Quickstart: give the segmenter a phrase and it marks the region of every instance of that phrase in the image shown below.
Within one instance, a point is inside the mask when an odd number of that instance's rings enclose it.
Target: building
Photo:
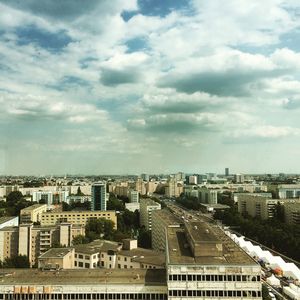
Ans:
[[[47,204],[35,204],[33,205],[28,207],[21,210],[20,213],[20,223],[33,223],[40,222],[41,220],[41,214],[47,211]]]
[[[161,251],[164,252],[166,248],[166,236],[165,231],[167,227],[180,227],[180,223],[182,223],[182,221],[180,220],[172,213],[167,209],[163,209],[161,210],[156,210],[152,212],[152,229],[151,233],[152,243],[152,248],[157,251]]]
[[[281,184],[283,185],[278,185],[276,191],[276,197],[277,195],[279,199],[287,199],[296,198],[300,198],[300,185],[298,184]]]
[[[47,204],[48,207],[52,205],[53,203],[53,192],[51,191],[36,191],[32,193],[32,201],[34,202],[38,202],[42,201],[43,203]]]
[[[34,226],[31,224],[24,223],[19,225],[18,254],[21,255],[26,255],[29,259],[31,266],[37,265],[39,256],[44,253],[50,248],[54,245],[60,245],[68,247],[72,245],[73,238],[78,235],[84,235],[85,233],[84,226],[80,225],[74,225],[67,223],[62,223],[55,226]]]
[[[234,192],[233,194],[232,192],[234,202],[237,203],[240,196],[242,196],[242,197],[246,195],[248,196],[252,195],[250,196],[259,196],[267,198],[272,199],[272,193],[263,192],[253,193],[244,193]]]
[[[136,210],[138,210],[139,212],[140,208],[140,203],[125,203],[125,208],[133,212]]]
[[[244,175],[242,174],[235,174],[234,179],[235,177],[235,183],[243,183],[244,181]]]
[[[141,199],[140,202],[140,220],[141,226],[145,226],[146,230],[151,230],[152,226],[152,211],[161,209],[161,205],[153,200],[151,199],[147,198],[145,199]]]
[[[225,167],[225,176],[229,176],[230,175],[228,166],[226,169]]]
[[[136,191],[132,190],[131,189],[129,198],[131,203],[139,203],[139,193]]]
[[[197,185],[198,181],[197,183],[198,176],[196,175],[190,175],[188,178],[188,184],[190,184]]]
[[[168,181],[168,182],[165,188],[165,196],[170,198],[175,197],[179,197],[180,195],[183,191],[183,186],[181,182],[177,182],[177,180],[175,178],[171,177]]]
[[[39,269],[50,270],[71,269],[75,268],[74,267],[74,258],[75,252],[74,248],[52,248],[47,251],[38,257],[38,267]]]
[[[157,187],[159,184],[159,182],[151,180],[152,181],[147,182],[146,185],[146,191],[147,195],[151,195],[156,192]]]
[[[47,299],[51,300],[56,299],[126,299],[131,300],[135,299],[144,300],[167,300],[166,270],[162,269],[154,269],[150,270],[146,269],[135,270],[129,269],[117,269],[108,271],[105,269],[83,270],[61,270],[58,272],[53,272],[29,269],[9,269],[2,272],[3,276],[0,285],[0,294],[3,300],[24,299]]]
[[[67,197],[65,202],[68,204],[76,203],[80,203],[91,202],[91,196],[85,195],[71,195],[67,196]]]
[[[12,217],[0,217],[0,229],[5,227],[12,226],[18,226],[19,224],[19,218],[14,216],[10,216]]]
[[[234,243],[219,227],[211,225],[199,221],[186,223],[182,228],[168,227],[166,235],[167,242],[166,252],[168,299],[218,299],[222,298],[239,299],[245,298],[250,299],[262,299],[262,288],[260,275],[261,273],[261,267],[249,256]]]
[[[202,188],[198,188],[198,195],[200,202],[200,203],[207,204],[217,204],[217,194],[220,190],[213,189],[209,189],[205,187],[200,187]]]
[[[107,194],[106,193],[106,183],[96,183],[92,185],[91,206],[91,210],[94,211],[106,211]]]
[[[284,206],[285,222],[291,225],[298,226],[300,225],[300,200],[291,200],[293,201],[284,202]]]
[[[18,249],[19,231],[18,227],[14,226],[9,226],[0,229],[0,260],[3,261],[7,258],[10,258],[18,255]]]
[[[67,211],[61,212],[50,211],[42,213],[41,218],[41,225],[44,226],[54,225],[58,224],[62,222],[67,222],[73,224],[80,224],[85,226],[87,222],[91,219],[96,219],[103,218],[107,220],[111,220],[114,224],[114,226],[115,230],[117,225],[116,212],[114,211]]]
[[[270,218],[274,217],[274,214],[276,206],[279,200],[269,198],[257,195],[251,194],[253,195],[249,195],[245,193],[244,195],[240,195],[238,198],[238,209],[239,213],[244,214],[246,213],[253,217],[258,217],[264,220]]]
[[[148,182],[149,180],[149,175],[147,174],[141,174],[141,176],[142,180]]]
[[[143,180],[142,178],[138,178],[135,184],[135,189],[138,193],[142,195],[146,195],[146,184]]]

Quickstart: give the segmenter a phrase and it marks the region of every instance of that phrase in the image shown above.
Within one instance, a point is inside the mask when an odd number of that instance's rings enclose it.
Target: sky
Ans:
[[[189,172],[201,173],[212,172],[223,173],[226,166],[233,173],[300,173],[300,0],[125,0],[63,0],[0,0],[0,174],[123,174]]]

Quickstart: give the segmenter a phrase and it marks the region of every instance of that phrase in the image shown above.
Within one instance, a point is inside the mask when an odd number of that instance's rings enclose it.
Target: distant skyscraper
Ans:
[[[229,176],[229,168],[225,168],[225,176]]]
[[[91,210],[95,211],[97,210],[101,210],[105,211],[106,209],[106,183],[96,183],[92,185],[91,194],[92,197],[91,198],[92,201],[91,206]]]
[[[149,179],[149,175],[147,174],[141,174],[141,179],[142,177],[143,181],[147,181],[148,183]]]

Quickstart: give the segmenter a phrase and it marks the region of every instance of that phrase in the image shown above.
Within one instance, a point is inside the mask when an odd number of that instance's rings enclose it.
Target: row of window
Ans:
[[[250,298],[257,297],[261,297],[261,291],[235,291],[225,290],[227,291],[221,290],[173,290],[169,290],[169,296],[178,297],[244,297],[252,297]]]
[[[151,293],[137,293],[139,294],[127,293],[112,293],[106,294],[102,293],[94,294],[88,293],[90,294],[0,294],[0,299],[3,300],[95,300],[102,299],[133,300],[167,300],[167,294]]]
[[[176,274],[174,275],[169,275],[169,281],[212,281],[216,282],[217,281],[223,281],[230,282],[235,281],[233,282],[250,281],[260,281],[260,277],[258,274],[257,276],[251,275],[186,275]]]

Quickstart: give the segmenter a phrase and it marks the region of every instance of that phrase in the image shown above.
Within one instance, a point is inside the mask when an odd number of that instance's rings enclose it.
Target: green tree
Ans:
[[[81,196],[85,195],[83,194],[85,193],[82,193],[80,186],[79,186],[77,190],[77,191],[76,195]]]
[[[98,219],[92,219],[87,222],[85,229],[85,233],[86,237],[88,240],[90,242],[96,239],[102,239],[100,238],[111,240],[113,239],[114,231],[114,225],[112,221],[104,219],[105,218],[102,218]]]
[[[23,199],[23,196],[21,192],[17,191],[14,191],[10,192],[6,199],[6,202],[8,206],[12,206],[16,204],[19,201]]]
[[[109,200],[107,202],[107,210],[108,210],[124,211],[125,210],[125,206],[122,200],[120,200],[116,198],[111,194],[110,195]]]
[[[151,231],[148,231],[143,227],[139,229],[138,236],[138,245],[139,247],[151,249],[152,245],[151,238]]]
[[[62,204],[62,210],[65,211],[71,211],[72,210],[71,206],[67,203],[63,201]]]
[[[72,243],[74,247],[74,245],[85,244],[89,242],[88,238],[86,238],[86,237],[82,235],[78,235],[74,237]]]
[[[28,268],[30,267],[30,263],[28,257],[25,255],[18,255],[10,258],[6,258],[3,263],[3,267],[6,268]]]

